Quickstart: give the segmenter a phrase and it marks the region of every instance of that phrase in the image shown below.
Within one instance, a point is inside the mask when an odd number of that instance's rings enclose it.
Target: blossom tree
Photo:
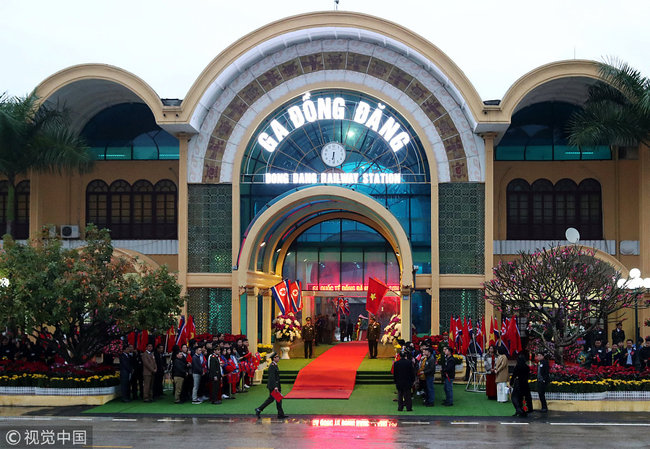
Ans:
[[[509,262],[500,262],[493,270],[494,278],[484,284],[486,298],[505,314],[527,317],[529,324],[529,334],[540,339],[542,345],[549,354],[554,354],[557,363],[563,364],[564,349],[576,343],[577,339],[590,333],[600,321],[607,319],[608,315],[631,305],[643,295],[643,289],[629,290],[617,282],[622,277],[610,264],[596,258],[593,251],[576,245],[557,247],[529,254],[522,253],[519,259]]]
[[[90,226],[86,227],[86,245],[78,250],[63,249],[59,239],[47,239],[22,246],[5,237],[4,251],[0,255],[0,271],[8,280],[8,284],[0,288],[0,321],[10,323],[39,342],[47,342],[67,363],[80,364],[110,343],[136,329],[165,330],[173,323],[180,310],[183,300],[180,295],[181,289],[175,278],[164,266],[155,270],[143,265],[135,268],[131,260],[114,256],[108,231]]]

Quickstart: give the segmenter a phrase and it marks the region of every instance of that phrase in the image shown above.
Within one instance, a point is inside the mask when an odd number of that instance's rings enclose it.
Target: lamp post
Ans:
[[[629,279],[619,279],[618,284],[619,287],[623,287],[630,290],[644,289],[647,292],[650,288],[650,278],[641,278],[641,271],[637,268],[632,268],[629,273]],[[638,295],[635,298],[635,318],[634,322],[635,326],[634,332],[635,336],[634,343],[636,344],[639,338],[638,308]]]

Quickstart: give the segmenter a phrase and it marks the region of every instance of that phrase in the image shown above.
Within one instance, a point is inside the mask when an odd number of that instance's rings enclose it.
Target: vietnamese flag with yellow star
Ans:
[[[370,277],[368,281],[367,299],[366,306],[366,310],[371,313],[376,315],[379,308],[380,303],[385,295],[389,289],[384,283],[376,279],[377,278]]]

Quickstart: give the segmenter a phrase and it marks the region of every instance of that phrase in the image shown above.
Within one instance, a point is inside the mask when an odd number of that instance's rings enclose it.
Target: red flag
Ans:
[[[467,353],[470,341],[469,331],[470,325],[470,321],[464,317],[463,318],[463,338],[462,336],[463,344],[463,353],[465,354]]]
[[[136,336],[135,332],[130,332],[127,336],[127,340],[129,345],[133,346],[135,349],[136,345]]]
[[[381,301],[387,292],[388,288],[384,283],[372,277],[370,277],[368,281],[368,286],[366,308],[367,311],[373,314],[377,314]]]
[[[462,349],[462,339],[463,325],[460,317],[459,315],[456,319],[455,328],[455,336],[456,350],[460,352]]]
[[[456,327],[456,323],[455,319],[452,314],[450,320],[449,341],[449,346],[453,349],[455,349]]]
[[[508,335],[508,340],[510,343],[510,351],[512,355],[516,352],[520,352],[522,349],[520,336],[515,317],[512,317],[510,320],[507,333]]]
[[[501,329],[501,338],[503,342],[507,347],[510,352],[510,344],[508,331],[510,319],[508,318],[504,318],[502,322]]]
[[[188,315],[187,330],[187,337],[188,341],[192,339],[195,339],[196,335],[196,331],[192,315]]]
[[[146,345],[148,344],[149,340],[148,332],[147,330],[143,330],[139,335],[137,349],[142,352],[146,350]]]
[[[493,317],[490,321],[490,331],[488,339],[489,345],[491,345],[495,344],[495,340],[494,329],[495,329],[494,325],[495,317]]]
[[[175,330],[173,325],[172,325],[167,332],[166,337],[166,343],[165,352],[170,353],[172,352],[173,347],[175,343]]]

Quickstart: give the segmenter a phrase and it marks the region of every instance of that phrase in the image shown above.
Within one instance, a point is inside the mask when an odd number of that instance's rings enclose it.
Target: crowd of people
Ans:
[[[194,405],[208,400],[213,404],[221,404],[223,399],[235,399],[237,394],[247,392],[252,384],[254,373],[261,361],[259,353],[250,351],[248,339],[239,338],[234,344],[224,341],[222,334],[216,334],[211,341],[201,342],[190,340],[188,345],[174,346],[170,354],[164,354],[163,345],[158,345],[154,353],[152,344],[147,345],[146,350],[141,354],[129,344],[119,356],[122,401],[127,402],[139,398],[149,403],[163,395],[163,381],[165,373],[169,373],[173,387],[174,402],[178,404],[191,400]]]
[[[625,334],[620,328],[620,322],[618,328],[617,338],[612,338],[612,344],[599,338],[594,340],[593,346],[585,343],[577,358],[578,363],[584,368],[607,366],[619,366],[629,368],[633,368],[640,371],[650,367],[650,337],[645,337],[645,343],[642,339],[635,345],[632,339],[625,339]]]
[[[397,391],[398,411],[403,411],[405,406],[406,411],[412,411],[412,403],[413,397],[422,396],[423,404],[428,407],[433,407],[435,403],[434,378],[436,371],[436,363],[441,365],[441,378],[445,395],[442,405],[447,406],[453,406],[453,384],[457,363],[453,356],[453,350],[447,342],[443,341],[437,346],[442,355],[437,362],[436,351],[433,344],[428,340],[423,340],[417,348],[413,342],[401,342],[401,350],[393,363],[392,372]]]

